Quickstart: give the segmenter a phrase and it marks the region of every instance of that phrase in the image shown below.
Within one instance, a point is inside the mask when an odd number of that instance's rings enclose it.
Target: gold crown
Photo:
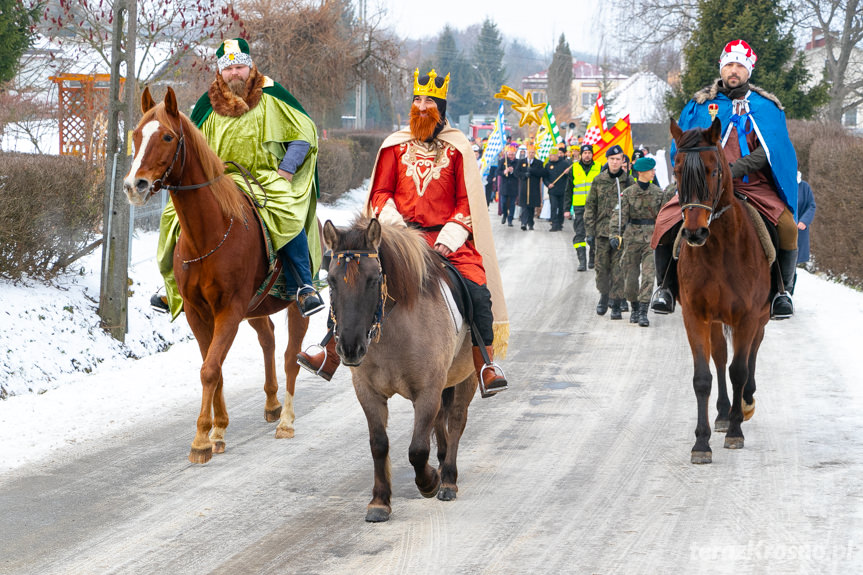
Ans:
[[[414,81],[413,96],[425,96],[434,97],[446,100],[450,76],[448,73],[441,88],[437,88],[435,81],[437,74],[433,68],[428,74],[429,78],[428,84],[420,85],[418,81],[419,75],[419,71],[417,67],[414,73]]]

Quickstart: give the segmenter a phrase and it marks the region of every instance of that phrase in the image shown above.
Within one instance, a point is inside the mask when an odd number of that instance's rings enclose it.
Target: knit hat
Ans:
[[[643,157],[639,157],[634,163],[632,167],[633,171],[642,172],[647,171],[655,168],[656,162],[653,158]]]
[[[219,73],[221,73],[226,67],[233,65],[245,65],[251,67],[254,65],[250,55],[250,50],[247,41],[240,38],[226,40],[221,44],[216,53]]]
[[[724,66],[732,62],[736,62],[744,66],[751,77],[754,66],[757,60],[757,56],[752,50],[748,43],[741,39],[728,42],[724,48],[719,61],[719,65],[720,73]]]

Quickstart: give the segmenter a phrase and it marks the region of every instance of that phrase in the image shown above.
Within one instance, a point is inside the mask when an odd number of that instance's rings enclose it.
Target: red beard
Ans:
[[[424,116],[416,106],[411,106],[410,117],[410,129],[411,133],[417,140],[425,142],[433,138],[436,129],[440,121],[440,114],[438,108],[425,108]]]

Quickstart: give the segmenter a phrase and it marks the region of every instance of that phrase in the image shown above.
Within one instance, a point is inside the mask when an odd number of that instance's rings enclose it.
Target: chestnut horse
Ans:
[[[415,482],[422,495],[446,501],[455,499],[458,490],[456,460],[459,441],[466,425],[468,408],[478,385],[472,359],[470,335],[454,305],[448,305],[444,286],[446,276],[438,256],[428,245],[420,232],[402,227],[382,225],[376,219],[358,218],[349,229],[340,231],[328,220],[322,233],[333,254],[328,271],[336,348],[343,363],[350,366],[355,392],[367,418],[374,469],[372,500],[367,507],[366,522],[387,521],[391,512],[391,485],[388,436],[386,432],[389,398],[398,394],[410,400],[414,408],[413,434],[409,449],[409,460],[415,471]],[[439,469],[432,468],[429,463],[431,429],[436,435]]]
[[[716,368],[719,388],[717,432],[727,423],[725,448],[742,449],[745,441],[740,424],[754,413],[755,371],[757,354],[769,316],[770,271],[769,264],[753,223],[742,202],[733,193],[731,173],[721,145],[721,122],[716,118],[708,130],[694,129],[683,132],[672,118],[670,130],[677,145],[674,168],[683,218],[678,269],[679,297],[685,326],[694,361],[693,385],[698,405],[696,441],[691,454],[691,463],[711,463],[712,455],[709,440],[711,433],[708,417],[708,405],[711,386],[709,359],[711,354]],[[732,387],[730,411],[725,382],[727,355],[725,330],[730,331],[734,355],[729,370]]]
[[[222,366],[242,320],[247,319],[256,332],[264,355],[265,384],[265,416],[267,421],[280,420],[276,433],[277,438],[293,437],[293,398],[299,367],[295,360],[309,323],[290,302],[268,295],[262,299],[254,296],[268,274],[267,246],[251,206],[233,180],[224,173],[224,165],[192,122],[178,110],[174,91],[169,87],[164,102],[156,105],[147,88],[142,95],[143,116],[134,132],[135,155],[131,169],[123,184],[130,204],[141,206],[161,187],[169,188],[182,230],[174,254],[174,271],[189,325],[197,340],[203,359],[201,370],[202,398],[196,433],[189,455],[191,463],[205,463],[225,449],[225,431],[229,421],[224,398]],[[285,354],[286,392],[284,406],[279,403],[275,359],[274,325],[268,316],[288,307],[289,340]],[[249,309],[254,297],[257,304]]]

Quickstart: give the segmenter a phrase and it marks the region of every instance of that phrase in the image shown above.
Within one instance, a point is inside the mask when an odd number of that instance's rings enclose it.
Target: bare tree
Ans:
[[[146,83],[157,79],[191,51],[206,42],[237,35],[242,32],[243,25],[238,13],[228,0],[137,0],[137,47],[142,51],[136,58],[137,68],[135,76],[139,83]],[[110,65],[114,4],[113,0],[51,0],[46,3],[40,32],[62,46],[76,59],[96,55],[106,64]]]
[[[840,122],[844,113],[863,103],[863,52],[859,47],[863,38],[863,2],[859,0],[802,0],[808,14],[808,22],[823,32],[824,46],[825,79],[829,86],[829,102],[826,109],[826,118],[832,121]]]
[[[381,27],[382,15],[377,14],[360,23],[354,16],[349,0],[245,0],[237,6],[243,15],[257,66],[265,73],[272,76],[294,94],[316,121],[325,126],[337,126],[343,106],[360,80],[364,79],[375,89],[378,99],[390,97],[394,81],[398,85],[403,71],[397,64],[400,45],[394,37]]]

